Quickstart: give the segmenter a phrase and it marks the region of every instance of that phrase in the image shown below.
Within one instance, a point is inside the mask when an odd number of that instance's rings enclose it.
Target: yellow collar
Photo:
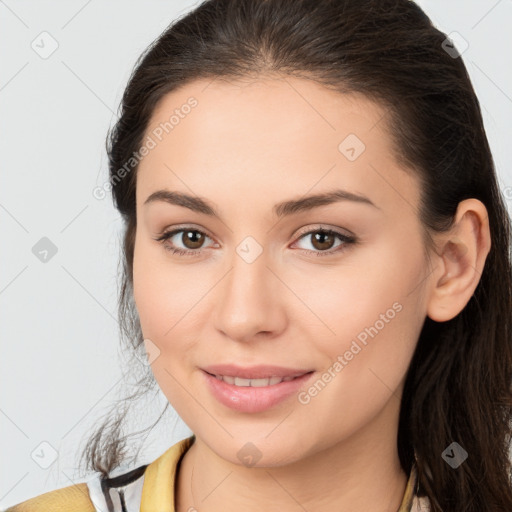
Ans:
[[[141,501],[140,512],[175,512],[175,504],[174,497],[177,467],[182,457],[195,440],[195,436],[193,435],[175,444],[149,465],[146,469],[144,475],[144,481]]]

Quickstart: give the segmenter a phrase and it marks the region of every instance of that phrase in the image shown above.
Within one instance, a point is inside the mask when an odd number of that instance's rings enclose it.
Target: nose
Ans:
[[[266,339],[275,337],[285,329],[286,323],[285,307],[282,301],[286,288],[277,276],[275,271],[268,265],[268,259],[264,251],[254,261],[246,260],[235,253],[231,261],[233,265],[218,285],[219,291],[215,298],[214,315],[213,319],[215,328],[232,340],[246,342],[262,337]]]

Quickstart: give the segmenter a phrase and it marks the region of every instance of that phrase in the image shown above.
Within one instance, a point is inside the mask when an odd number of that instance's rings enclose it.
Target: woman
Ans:
[[[125,222],[121,308],[125,334],[135,352],[145,348],[151,371],[139,389],[155,383],[195,435],[176,443],[152,463],[112,476],[125,459],[126,439],[119,436],[123,413],[100,427],[83,453],[89,468],[100,473],[86,482],[38,496],[8,510],[153,511],[165,512],[254,510],[375,511],[512,511],[509,450],[511,399],[511,311],[510,220],[499,190],[479,104],[460,55],[417,5],[407,0],[209,0],[171,25],[140,59],[124,94],[120,118],[109,136],[110,185],[114,201]]]

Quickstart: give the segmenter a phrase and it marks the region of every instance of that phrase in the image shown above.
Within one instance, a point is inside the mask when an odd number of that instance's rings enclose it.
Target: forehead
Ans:
[[[400,169],[395,159],[391,139],[389,135],[385,108],[360,94],[340,94],[310,80],[290,77],[228,81],[219,78],[194,81],[164,96],[155,109],[146,131],[146,141],[151,137],[154,146],[140,162],[137,180],[137,202],[139,206],[155,188],[168,188],[208,197],[214,193],[219,202],[233,198],[234,189],[241,193],[245,202],[261,201],[263,197],[301,196],[310,191],[318,192],[341,187],[354,192],[363,192],[382,204],[398,201],[397,195],[417,196],[417,185],[409,174]]]

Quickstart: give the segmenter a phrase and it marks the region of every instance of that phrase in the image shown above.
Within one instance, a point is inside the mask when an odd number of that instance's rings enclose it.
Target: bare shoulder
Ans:
[[[87,483],[81,483],[54,490],[29,499],[6,509],[4,512],[44,512],[48,511],[57,512],[95,512],[95,508],[90,498]]]

